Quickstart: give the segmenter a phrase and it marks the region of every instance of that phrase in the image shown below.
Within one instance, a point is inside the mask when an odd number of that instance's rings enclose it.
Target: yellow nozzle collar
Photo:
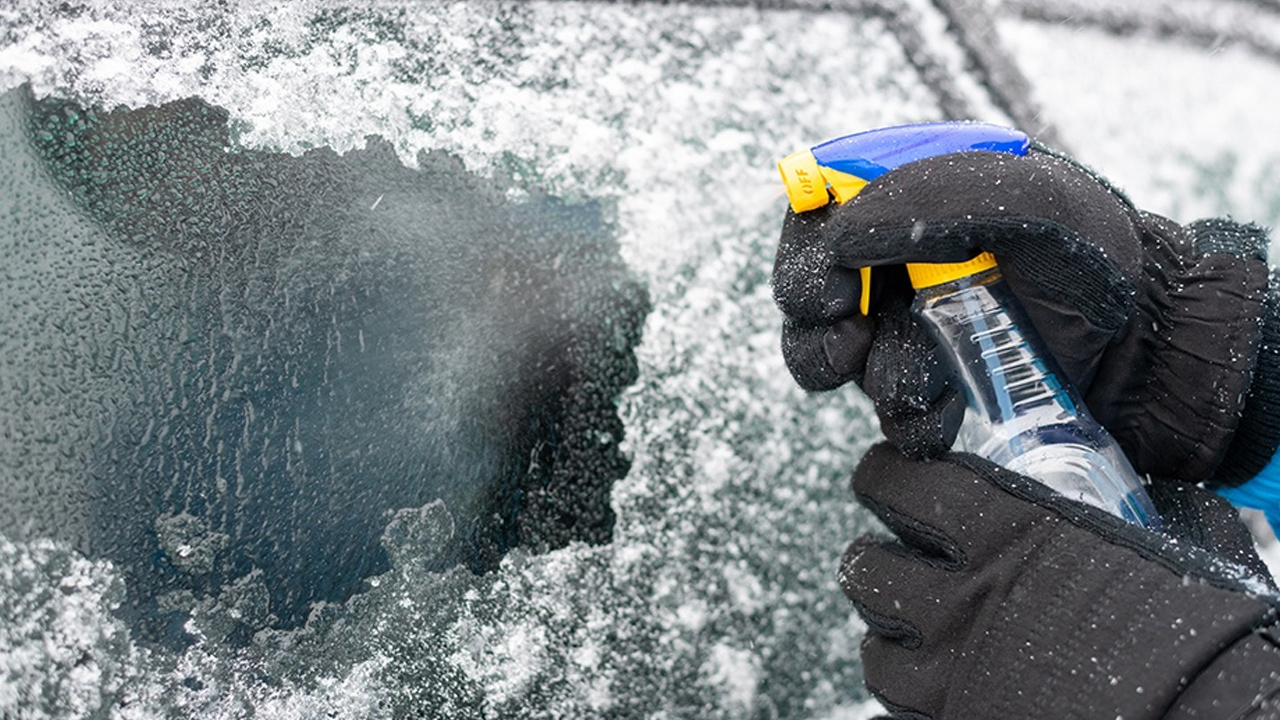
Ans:
[[[975,274],[997,266],[995,257],[990,252],[984,252],[967,261],[952,263],[907,263],[906,266],[912,286],[917,290],[938,285]]]

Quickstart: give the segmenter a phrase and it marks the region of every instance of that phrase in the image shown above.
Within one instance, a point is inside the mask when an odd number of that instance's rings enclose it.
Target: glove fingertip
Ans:
[[[820,324],[831,318],[834,311],[841,311],[841,303],[832,301],[828,296],[833,292],[852,292],[856,304],[857,292],[857,279],[853,278],[854,290],[847,290],[848,281],[835,265],[834,258],[821,234],[826,215],[825,208],[799,214],[788,209],[775,259],[770,283],[775,302],[781,311],[794,321],[810,325]]]
[[[948,452],[956,440],[966,407],[963,394],[949,384],[939,396],[920,412],[910,412],[899,409],[882,415],[881,428],[886,438],[908,458],[914,460],[925,460],[939,457]]]
[[[834,389],[852,380],[860,381],[865,364],[867,349],[870,345],[872,333],[869,321],[853,318],[830,327],[804,327],[790,320],[784,322],[782,337],[782,348],[784,360],[793,377],[802,388],[811,392],[820,392]]]

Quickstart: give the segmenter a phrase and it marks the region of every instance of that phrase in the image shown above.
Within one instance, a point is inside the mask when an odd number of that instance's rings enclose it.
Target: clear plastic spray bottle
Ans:
[[[1108,432],[1092,418],[1043,343],[1016,297],[1006,286],[991,254],[984,254],[963,263],[907,265],[916,290],[915,312],[929,327],[961,377],[969,403],[959,440],[962,448],[1039,481],[1070,498],[1094,505],[1136,524],[1158,529],[1161,522],[1138,476]],[[785,157],[778,165],[792,210],[798,214],[856,198],[868,184],[895,169],[923,159],[956,153],[981,151],[1023,156],[1030,150],[1030,138],[1016,129],[982,123],[944,122],[887,127],[837,138]],[[861,313],[870,312],[871,267],[862,268]]]
[[[962,380],[969,404],[959,437],[961,447],[1011,470],[1034,478],[1067,497],[1095,506],[1136,524],[1158,529],[1160,520],[1139,478],[1111,435],[1091,416],[1041,340],[1019,302],[1003,280],[994,257],[986,252],[966,262],[943,264],[908,264],[907,269],[917,293],[912,310],[924,321]]]

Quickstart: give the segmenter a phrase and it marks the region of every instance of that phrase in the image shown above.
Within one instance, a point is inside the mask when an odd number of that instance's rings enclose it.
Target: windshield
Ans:
[[[789,153],[856,130],[917,121],[969,118],[1019,126],[1096,164],[1149,207],[1183,220],[1224,211],[1264,223],[1280,221],[1280,141],[1250,103],[1280,80],[1273,56],[1229,39],[1276,14],[1256,7],[1217,28],[1225,43],[1205,53],[1194,2],[1164,35],[1136,3],[1122,28],[1084,5],[1068,28],[1042,2],[1005,3],[989,13],[893,2],[731,4],[494,3],[181,5],[31,3],[0,11],[0,611],[0,713],[24,717],[871,717],[877,710],[862,684],[858,645],[865,629],[840,591],[835,574],[844,545],[874,524],[846,490],[850,469],[879,435],[871,403],[855,390],[806,396],[784,368],[769,277],[786,200],[773,163]],[[1179,96],[1152,90],[1172,67],[1188,79]],[[1221,94],[1224,73],[1242,88]]]

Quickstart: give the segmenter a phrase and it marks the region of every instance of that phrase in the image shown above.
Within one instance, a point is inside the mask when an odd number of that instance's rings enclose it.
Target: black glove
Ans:
[[[913,457],[932,457],[950,449],[963,413],[964,395],[936,356],[933,341],[908,312],[912,293],[900,264],[907,261],[942,262],[966,260],[984,249],[995,254],[1005,278],[1093,414],[1112,433],[1140,472],[1197,482],[1211,478],[1233,486],[1257,474],[1280,444],[1280,326],[1268,290],[1265,231],[1221,219],[1182,226],[1135,209],[1118,191],[1073,162],[1035,146],[1025,157],[987,151],[956,154],[910,163],[875,180],[850,202],[786,216],[773,276],[775,297],[784,314],[783,351],[791,372],[806,390],[828,390],[854,379],[874,401],[886,437]],[[870,317],[857,310],[862,266],[875,266]]]
[[[940,460],[912,461],[886,443],[868,452],[852,483],[859,499],[898,536],[895,542],[862,537],[847,550],[840,573],[841,585],[868,625],[862,651],[866,685],[897,718],[924,718],[1236,718],[1280,696],[1280,654],[1274,641],[1277,599],[1246,532],[1225,500],[1189,485],[1157,499],[1172,531],[1196,530],[1179,538],[1133,526],[1098,509],[1065,499],[1036,482],[969,454],[951,454]]]

